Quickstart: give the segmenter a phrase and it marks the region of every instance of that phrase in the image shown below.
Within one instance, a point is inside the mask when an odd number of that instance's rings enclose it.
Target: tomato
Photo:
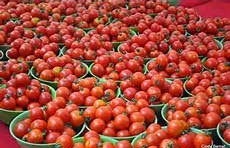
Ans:
[[[229,143],[230,141],[230,129],[226,129],[223,133],[223,137],[225,141]]]
[[[189,147],[193,148],[194,147],[193,140],[194,142],[194,137],[190,135],[190,133],[186,134],[185,134],[179,137],[178,140],[178,144],[181,148],[185,148]]]
[[[183,87],[180,85],[176,83],[174,83],[170,85],[169,89],[169,93],[176,97],[180,97],[182,95],[183,91]]]
[[[56,91],[56,96],[58,97],[62,97],[66,99],[68,98],[70,94],[70,90],[68,88],[64,87],[59,87]]]
[[[36,120],[35,120],[31,123],[30,128],[33,129],[38,129],[42,131],[46,129],[47,125],[46,121],[38,119]]]
[[[62,146],[60,147],[67,148],[73,147],[74,143],[73,142],[72,137],[71,137],[67,135],[62,135],[57,138],[56,143],[60,144]]]
[[[90,124],[90,129],[95,131],[99,133],[103,132],[103,131],[106,127],[105,121],[99,118],[97,118],[93,120]]]
[[[154,133],[158,130],[162,128],[161,127],[159,124],[153,123],[149,125],[146,130],[146,134],[149,134]]]
[[[166,148],[171,147],[171,146],[175,148],[179,148],[179,146],[176,140],[172,139],[164,139],[160,144],[159,148]]]
[[[47,122],[47,129],[55,132],[61,132],[64,128],[64,123],[61,118],[55,116],[51,116],[51,118],[50,116]]]
[[[104,129],[102,133],[103,135],[112,137],[116,136],[116,131],[112,128],[108,128],[108,127]]]
[[[85,143],[85,148],[97,148],[100,141],[98,138],[92,137],[88,139]]]
[[[212,144],[212,140],[211,137],[208,136],[202,133],[200,133],[196,135],[194,139],[194,142],[195,148],[201,148],[203,146],[210,146]]]
[[[114,124],[116,128],[116,129],[120,129],[121,130],[125,129],[129,127],[129,122],[130,122],[128,117],[122,114],[119,115],[114,118]]]
[[[125,98],[129,100],[133,99],[134,98],[137,91],[135,88],[131,87],[127,88],[126,88],[123,93]]]
[[[33,129],[27,134],[26,139],[27,141],[31,143],[42,143],[43,141],[43,136],[42,132],[38,129]]]
[[[84,135],[84,140],[86,141],[91,138],[93,137],[99,139],[100,138],[98,133],[94,131],[91,130],[91,131],[86,132]]]
[[[14,110],[16,107],[16,102],[14,98],[7,94],[3,99],[1,102],[1,107],[8,110]]]
[[[151,109],[147,107],[143,107],[145,108],[140,109],[140,113],[144,116],[146,124],[147,123],[151,123],[155,121],[155,114],[154,110]]]
[[[104,92],[102,88],[97,86],[93,88],[92,88],[90,93],[92,94],[90,95],[97,97],[99,100],[104,94]]]
[[[220,121],[221,119],[220,115],[214,112],[211,112],[207,114],[206,115],[204,119],[204,127],[207,128],[215,128]]]
[[[70,122],[73,127],[77,127],[81,126],[84,122],[84,117],[83,117],[81,112],[79,110],[75,110],[71,112],[70,115]]]
[[[169,122],[168,125],[167,129],[169,134],[173,137],[177,137],[186,129],[184,125],[183,124],[182,120],[173,120]]]
[[[133,122],[129,127],[129,133],[132,135],[137,135],[145,131],[145,127],[143,122]]]
[[[121,140],[123,141],[119,141],[116,145],[116,148],[132,148],[132,147],[129,141],[125,140]]]
[[[61,134],[57,132],[49,132],[46,136],[46,142],[49,143],[55,143],[58,137],[62,135]]]
[[[93,74],[95,74],[97,76],[102,77],[103,75],[104,73],[105,75],[105,68],[100,64],[97,64],[93,65],[91,70]]]
[[[147,141],[145,140],[147,139],[139,139],[139,141],[138,139],[134,145],[134,148],[141,148],[149,146],[148,145]]]
[[[79,105],[84,105],[84,96],[79,92],[74,92],[69,95],[69,100],[75,104],[81,106]]]
[[[76,135],[76,132],[70,127],[65,126],[63,131],[62,134],[63,135],[70,135],[68,136],[72,137]]]
[[[144,122],[145,121],[145,117],[139,112],[132,112],[134,113],[130,114],[130,118],[129,116],[130,119],[130,122]]]
[[[182,120],[186,121],[187,119],[187,118],[184,113],[183,111],[178,110],[174,112],[173,111],[172,118],[174,120]]]
[[[45,120],[43,119],[45,118],[44,111],[39,107],[34,107],[36,108],[31,108],[33,109],[29,110],[29,116],[32,121],[36,120],[37,119]]]
[[[167,65],[168,63],[168,59],[165,55],[161,54],[156,58],[157,69],[158,68],[160,70],[164,69]]]
[[[29,128],[29,124],[26,123],[22,121],[21,121],[17,123],[14,127],[13,131],[16,136],[20,138],[21,138],[28,133]]]
[[[111,119],[112,115],[112,112],[110,107],[104,106],[102,106],[96,109],[96,111],[95,116],[96,114],[96,118],[100,118],[107,122]]]

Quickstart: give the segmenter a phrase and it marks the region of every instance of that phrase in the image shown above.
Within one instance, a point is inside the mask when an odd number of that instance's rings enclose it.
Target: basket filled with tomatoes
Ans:
[[[89,70],[90,74],[98,79],[111,79],[116,81],[117,82],[121,82],[122,80],[129,79],[133,73],[138,72],[144,72],[144,60],[142,57],[133,55],[131,54],[127,54],[123,55],[122,53],[116,52],[111,52],[110,55],[104,55],[97,57],[95,61],[90,65]]]
[[[216,128],[221,119],[225,117],[230,115],[229,110],[229,104],[224,102],[220,102],[220,99],[226,100],[221,96],[215,96],[210,98],[204,93],[200,93],[193,97],[183,98],[175,98],[169,101],[162,109],[161,113],[163,118],[166,122],[170,122],[172,120],[182,120],[187,122],[189,127],[194,128],[200,129],[204,131],[209,132],[213,135],[211,136],[216,136]]]
[[[76,40],[70,43],[70,45],[64,46],[61,52],[62,52],[62,55],[69,55],[72,59],[79,60],[89,65],[99,56],[106,54],[110,54],[110,51],[114,51],[112,43],[107,39],[103,39],[99,34],[95,33],[94,35],[92,30],[91,33],[92,34],[88,34],[83,37],[79,40]]]
[[[108,103],[112,100],[120,95],[120,89],[118,85],[115,81],[111,80],[103,80],[98,81],[97,79],[93,77],[89,77],[82,79],[76,79],[70,80],[73,79],[69,76],[66,78],[62,79],[58,82],[58,86],[59,86],[56,91],[57,97],[61,97],[77,105],[81,108],[86,108],[90,106],[97,106],[97,104],[104,104]]]
[[[70,56],[66,55],[60,57],[54,56],[48,57],[44,59],[37,59],[33,62],[33,66],[31,69],[31,73],[32,77],[38,80],[55,88],[57,88],[58,82],[60,80],[67,77],[67,76],[71,75],[76,78],[81,79],[79,78],[84,78],[88,73],[88,69],[87,65],[81,62],[70,58]]]
[[[117,140],[125,140],[132,141],[136,136],[145,131],[145,130],[150,123],[157,123],[157,118],[155,114],[155,111],[149,107],[139,103],[139,104],[131,103],[133,102],[126,103],[123,99],[119,98],[115,98],[107,105],[105,104],[98,107],[94,106],[90,108],[86,108],[83,114],[88,120],[86,120],[86,128],[89,130],[95,131],[100,134],[104,136],[110,137]]]
[[[93,35],[98,34],[103,37],[103,39],[107,40],[111,42],[112,42],[114,49],[118,49],[117,48],[121,43],[130,39],[131,39],[131,37],[136,35],[136,32],[131,29],[125,24],[120,21],[115,21],[107,25],[98,25],[96,29],[91,31],[87,33],[92,36]]]
[[[176,79],[173,81],[169,81],[167,80],[162,76],[158,74],[150,73],[146,74],[146,75],[140,72],[135,72],[131,77],[130,79],[125,80],[120,83],[120,87],[122,92],[122,97],[127,101],[129,101],[147,105],[155,110],[159,118],[161,117],[160,114],[161,108],[169,101],[175,97],[181,97],[183,94],[183,83],[180,79]]]
[[[150,73],[158,73],[161,75],[162,75],[169,80],[173,80],[177,78],[182,79],[180,80],[185,81],[193,73],[198,73],[202,71],[203,70],[202,63],[198,56],[198,54],[194,51],[183,50],[180,54],[174,50],[170,50],[167,54],[161,54],[154,59],[149,61],[146,65],[146,71]]]
[[[146,132],[139,135],[132,141],[133,148],[139,148],[147,146],[148,147],[168,147],[169,145],[173,147],[195,147],[210,146],[213,144],[213,140],[211,136],[207,135],[206,133],[201,130],[195,129],[190,129],[186,127],[187,123],[181,120],[174,120],[170,121],[167,127],[162,127],[161,125],[152,123],[147,129]]]
[[[227,36],[228,36],[229,28],[229,20],[225,18],[224,18],[217,17],[212,19],[209,18],[205,19],[203,18],[195,22],[189,22],[186,27],[186,32],[187,30],[188,35],[192,35],[197,34],[201,32],[203,32],[214,37],[216,39],[220,41],[222,41],[226,35]]]
[[[230,42],[228,41],[226,41],[226,43],[225,41],[222,49],[224,50],[210,50],[207,56],[202,59],[203,66],[206,70],[210,70],[211,71],[216,69],[220,71],[221,73],[226,72],[230,70],[229,64],[228,55],[227,53],[229,52],[228,49],[230,46]]]
[[[33,79],[31,80],[27,74],[23,73],[20,73],[15,75],[15,77],[13,77],[2,87],[0,91],[1,96],[0,105],[0,118],[4,123],[8,124],[18,115],[24,112],[25,111],[37,106],[42,106],[44,105],[53,99],[55,99],[56,95],[55,90],[51,87],[47,85],[43,84],[38,81]]]
[[[50,148],[54,146],[63,141],[63,139],[70,139],[74,138],[79,137],[85,128],[84,119],[79,110],[78,106],[73,104],[69,104],[62,108],[60,106],[61,102],[53,101],[46,105],[47,106],[42,108],[40,107],[36,107],[19,115],[11,122],[10,127],[10,132],[13,138],[17,141],[20,146],[28,148],[33,147],[38,147],[36,148],[45,147]]]
[[[230,133],[230,116],[227,117],[221,120],[217,127],[217,132],[218,136],[221,140],[223,145],[226,145],[224,146],[229,147],[230,145],[230,135],[229,137]]]
[[[201,92],[206,93],[211,97],[220,95],[227,90],[228,90],[230,84],[228,80],[230,75],[230,72],[225,70],[227,68],[228,70],[228,67],[225,67],[223,64],[222,67],[223,72],[221,72],[218,70],[214,70],[213,72],[209,71],[206,70],[201,73],[194,73],[191,77],[191,78],[185,81],[184,84],[184,89],[188,95],[189,94],[190,96],[194,96],[197,94]]]

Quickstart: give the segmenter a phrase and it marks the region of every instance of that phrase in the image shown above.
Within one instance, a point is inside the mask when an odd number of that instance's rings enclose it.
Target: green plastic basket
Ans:
[[[9,128],[11,136],[15,139],[20,146],[24,148],[53,148],[59,145],[57,143],[45,144],[39,144],[31,143],[24,141],[21,139],[15,136],[14,132],[13,131],[14,126],[19,122],[28,117],[29,117],[29,111],[26,111],[16,117],[11,123]],[[81,135],[81,134],[84,130],[85,129],[85,125],[84,123],[77,135],[76,135],[72,138],[75,138]]]
[[[223,145],[227,147],[225,148],[230,147],[230,143],[227,142],[227,140],[226,142],[222,136],[220,129],[220,124],[218,124],[216,131],[218,136],[220,139]],[[226,116],[228,117],[224,117],[226,118],[230,118],[230,116]]]
[[[202,130],[203,132],[208,133],[211,135],[213,136],[211,137],[216,137],[217,136],[216,129],[216,128],[205,129],[191,128],[192,129]],[[164,120],[164,121],[168,123],[169,122],[166,118],[166,116],[168,108],[168,104],[165,104],[162,109],[161,111],[161,115]],[[184,98],[180,98],[183,100],[187,100],[190,98],[188,97]]]
[[[100,135],[100,140],[103,142],[109,142],[115,145],[116,143],[117,145],[118,141],[110,137],[108,137]],[[75,143],[84,143],[84,137],[77,137],[79,138],[75,138],[73,139]]]
[[[9,125],[12,120],[17,116],[22,113],[26,111],[20,111],[8,110],[0,108],[0,120],[4,122],[5,124]],[[51,92],[52,98],[54,99],[56,98],[56,94],[55,90],[51,87],[45,84],[41,84],[44,85],[48,86]]]
[[[107,138],[109,138],[114,139],[119,141],[124,140],[130,141],[130,142],[137,136],[139,135],[125,137],[112,137],[101,135],[99,135]],[[156,116],[155,115],[155,119],[154,123],[157,123],[158,120]],[[87,124],[86,125],[86,129],[90,131],[91,130]],[[143,131],[143,133],[144,133],[144,132]],[[142,134],[142,133],[141,132],[141,134]]]
[[[43,83],[48,85],[51,86],[56,89],[58,84],[58,82],[54,81],[49,81],[41,79],[36,76],[36,72],[34,67],[32,67],[30,71],[31,74],[33,78],[37,79],[38,80]],[[78,78],[81,79],[87,76],[88,72],[88,67],[85,63],[81,63],[86,67],[86,72],[82,77]]]

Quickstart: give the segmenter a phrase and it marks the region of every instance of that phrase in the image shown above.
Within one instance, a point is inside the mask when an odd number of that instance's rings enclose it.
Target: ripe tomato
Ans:
[[[50,116],[47,122],[47,129],[55,132],[61,132],[64,128],[64,123],[61,118],[55,116],[51,116],[51,118]]]
[[[211,112],[207,114],[206,115],[204,119],[204,127],[207,128],[215,128],[220,121],[221,119],[220,115],[214,112]]]
[[[90,129],[95,131],[99,133],[103,132],[103,131],[106,127],[105,121],[99,118],[97,118],[93,120],[90,124]]]
[[[201,148],[203,146],[210,146],[212,144],[212,140],[211,137],[208,136],[202,133],[200,133],[196,135],[194,139],[194,142],[195,148]]]
[[[67,148],[73,147],[74,143],[73,142],[72,137],[71,137],[68,135],[62,135],[58,137],[56,141],[56,143],[60,144],[62,146],[60,147]]]
[[[130,122],[128,117],[126,115],[120,114],[114,118],[114,124],[117,130],[118,129],[123,130],[128,128],[129,126],[129,122]]]
[[[16,136],[20,138],[21,138],[28,133],[29,126],[30,125],[24,122],[25,121],[21,121],[17,123],[14,127],[13,131]]]
[[[43,141],[43,135],[41,131],[42,130],[36,129],[32,129],[26,136],[26,140],[31,143],[42,143]]]
[[[70,122],[73,127],[77,127],[81,126],[84,122],[84,118],[82,114],[79,110],[75,110],[71,112],[70,115]]]
[[[169,122],[168,125],[167,129],[169,134],[173,137],[177,137],[186,129],[184,124],[183,121],[184,120],[173,120]]]
[[[57,132],[49,132],[46,136],[46,142],[49,143],[55,143],[58,137],[62,135],[61,134]]]
[[[119,141],[116,146],[118,148],[132,148],[132,146],[129,141],[125,140],[121,140],[123,141]]]

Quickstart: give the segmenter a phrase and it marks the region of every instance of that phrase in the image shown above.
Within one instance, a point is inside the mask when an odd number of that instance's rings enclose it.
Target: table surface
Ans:
[[[187,7],[191,7],[195,8],[201,16],[206,18],[209,17],[217,17],[217,16],[221,17],[225,17],[230,18],[230,0],[181,0],[181,5]],[[19,147],[17,143],[11,136],[9,132],[8,126],[3,123],[0,120],[0,148],[8,148],[6,147],[15,148],[19,148]]]

